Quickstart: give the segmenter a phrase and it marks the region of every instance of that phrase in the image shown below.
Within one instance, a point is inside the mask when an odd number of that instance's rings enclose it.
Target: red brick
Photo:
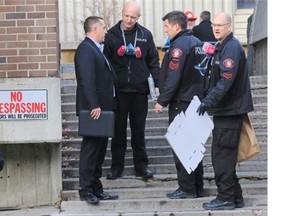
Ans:
[[[45,56],[29,56],[28,58],[29,62],[32,62],[30,63],[35,62],[47,62],[46,58],[47,60],[47,57]]]
[[[8,57],[7,60],[8,58],[8,63],[14,63],[27,62],[27,57],[22,56],[24,57],[15,56],[17,57]]]
[[[33,34],[21,34],[23,35],[18,35],[18,41],[29,41],[37,39],[35,38],[37,37]]]
[[[33,20],[17,20],[17,26],[24,26],[28,27],[29,26],[34,26],[35,25],[35,21]]]
[[[44,55],[50,55],[53,54],[51,55],[55,54],[54,55],[58,53],[58,50],[54,48],[47,48],[45,49],[41,49],[41,53],[39,54]]]
[[[16,7],[14,6],[10,6],[4,5],[6,6],[0,6],[0,12],[15,12],[16,11]]]
[[[45,12],[40,12],[38,13],[28,13],[28,19],[34,19],[41,18],[45,18]]]
[[[16,6],[16,12],[31,12],[35,11],[35,7],[31,5],[28,6],[26,5],[22,6]]]
[[[7,20],[11,19],[15,20],[13,19],[25,19],[26,17],[26,13],[6,13],[6,18]]]
[[[57,24],[56,19],[44,19],[46,20],[42,19],[40,20],[36,20],[36,26],[48,26],[46,27],[51,26],[56,26]]]
[[[39,55],[39,49],[20,49],[19,51],[19,55],[29,55],[27,56],[34,55]]]
[[[56,41],[57,39],[57,35],[55,34],[37,34],[36,39],[39,40],[46,40],[44,41],[51,40],[49,41],[54,40]]]
[[[0,64],[0,71],[11,70],[16,70],[17,68],[17,64]]]
[[[5,21],[0,21],[0,26],[2,27],[6,26],[6,27],[10,26],[14,26],[15,27],[16,26],[16,22],[11,20],[7,21],[9,20]]]
[[[59,43],[58,45],[57,41],[47,41],[47,47],[52,48],[53,48],[53,47],[58,49],[59,48],[60,50]]]
[[[29,70],[28,72],[28,76],[31,77],[43,77],[47,76],[47,71],[45,70]]]
[[[18,64],[18,69],[22,70],[27,69],[38,69],[39,68],[39,64],[37,63],[31,63],[21,64],[22,63]]]
[[[27,45],[28,43],[24,41],[19,42],[17,41],[15,42],[7,42],[7,48],[27,48]]]
[[[0,41],[16,41],[17,38],[16,35],[10,35],[4,34],[6,35],[0,35]]]
[[[40,69],[54,69],[58,68],[58,64],[54,62],[55,63],[40,63]]]
[[[58,62],[59,60],[59,56],[58,55],[56,56],[48,56],[48,62]]]
[[[0,55],[0,64],[5,63],[7,63],[7,58],[5,57],[1,57]]]
[[[44,41],[30,41],[29,43],[29,47],[32,48],[41,48],[46,47],[46,42]]]
[[[56,12],[47,12],[46,15],[47,18],[54,18],[58,16],[58,13]]]
[[[45,33],[45,27],[28,27],[28,33]]]
[[[21,27],[15,28],[16,27],[12,28],[7,28],[7,34],[12,34],[23,33],[21,34],[26,33],[27,33],[27,28],[25,27]]]
[[[44,12],[53,11],[57,11],[56,5],[51,4],[53,5],[44,4],[46,5],[36,5],[36,11],[46,11]]]
[[[47,33],[57,33],[57,28],[54,26],[50,27],[47,27]]]
[[[0,49],[0,56],[13,56],[17,55],[17,50],[11,49]]]
[[[23,71],[19,70],[15,70],[17,71],[11,71],[9,72],[8,70],[7,74],[7,78],[14,78],[27,77],[28,73],[26,70],[21,70]]]
[[[34,4],[32,5],[40,4],[44,4],[45,2],[45,0],[26,0],[26,4]]]
[[[5,0],[4,3],[4,5],[25,5],[25,0]]]

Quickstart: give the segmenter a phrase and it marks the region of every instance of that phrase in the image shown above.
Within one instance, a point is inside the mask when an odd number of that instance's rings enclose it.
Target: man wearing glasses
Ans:
[[[197,111],[202,116],[206,110],[213,117],[214,127],[213,131],[212,152],[212,163],[215,175],[215,182],[217,186],[217,197],[210,202],[203,204],[203,208],[207,210],[232,210],[236,208],[240,208],[244,206],[242,191],[236,172],[236,166],[239,142],[244,116],[253,110],[253,106],[250,86],[250,82],[247,67],[246,55],[241,44],[233,35],[231,23],[231,18],[228,14],[221,12],[215,16],[212,25],[214,36],[218,40],[215,51],[214,58],[212,63],[211,76],[208,94],[202,101]]]
[[[131,131],[131,145],[133,152],[133,161],[136,176],[147,178],[153,177],[153,173],[148,168],[148,157],[146,152],[145,139],[145,126],[148,109],[148,99],[149,89],[147,80],[151,72],[156,88],[158,85],[158,77],[160,66],[158,53],[154,43],[152,34],[149,30],[142,26],[137,22],[140,16],[140,8],[139,4],[133,1],[129,1],[124,4],[122,12],[122,19],[114,26],[109,30],[105,40],[104,53],[110,61],[116,73],[120,92],[120,100],[119,111],[116,115],[115,132],[111,144],[112,161],[110,174],[107,175],[107,179],[116,179],[122,176],[125,163],[125,154],[127,146],[127,123],[128,115]]]

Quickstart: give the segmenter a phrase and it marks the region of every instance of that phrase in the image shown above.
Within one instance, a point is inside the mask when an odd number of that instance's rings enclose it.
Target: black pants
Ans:
[[[97,193],[103,191],[103,186],[100,180],[102,173],[102,167],[106,153],[107,146],[108,142],[108,138],[88,137],[83,137],[80,153],[79,172],[79,177],[80,187],[79,194],[87,192],[95,192]]]
[[[116,113],[115,131],[114,136],[112,140],[111,145],[112,160],[111,169],[120,171],[121,172],[123,171],[125,163],[125,156],[127,145],[127,120],[129,116],[130,127],[131,129],[131,145],[133,152],[133,161],[135,170],[142,170],[148,166],[148,157],[146,152],[145,137],[145,129],[146,119],[148,111],[148,97],[146,94],[138,93],[128,93],[120,92],[120,109]]]
[[[217,187],[217,198],[224,201],[233,201],[242,198],[242,189],[239,183],[238,178],[236,174],[236,164],[237,160],[238,150],[240,135],[242,127],[244,115],[239,115],[235,116],[213,116],[214,127],[213,131],[212,152],[212,163],[215,174],[215,180]]]
[[[188,173],[174,152],[173,151],[173,155],[176,168],[177,172],[178,184],[181,189],[182,190],[186,192],[195,193],[203,190],[203,161],[201,161],[197,167],[194,172]],[[169,105],[169,124],[172,122],[177,115],[178,114],[183,111],[185,112],[188,107],[190,103],[188,102],[174,102]]]

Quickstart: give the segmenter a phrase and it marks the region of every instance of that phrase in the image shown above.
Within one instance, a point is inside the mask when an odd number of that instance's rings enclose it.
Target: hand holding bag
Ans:
[[[98,137],[113,137],[114,133],[114,112],[112,111],[101,111],[101,115],[100,115],[99,119],[95,119],[91,118],[89,110],[80,110],[79,117],[79,123],[78,134],[79,136]]]
[[[250,118],[247,113],[245,117],[244,117],[242,129],[240,136],[239,146],[238,153],[237,163],[248,160],[252,158],[258,154],[261,151],[259,143],[255,134],[254,127],[253,129]]]

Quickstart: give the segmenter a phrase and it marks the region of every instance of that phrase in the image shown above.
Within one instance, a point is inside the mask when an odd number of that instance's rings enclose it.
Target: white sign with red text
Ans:
[[[47,96],[48,92],[46,89],[40,90],[0,90],[0,121],[17,120],[48,120],[48,107]]]

